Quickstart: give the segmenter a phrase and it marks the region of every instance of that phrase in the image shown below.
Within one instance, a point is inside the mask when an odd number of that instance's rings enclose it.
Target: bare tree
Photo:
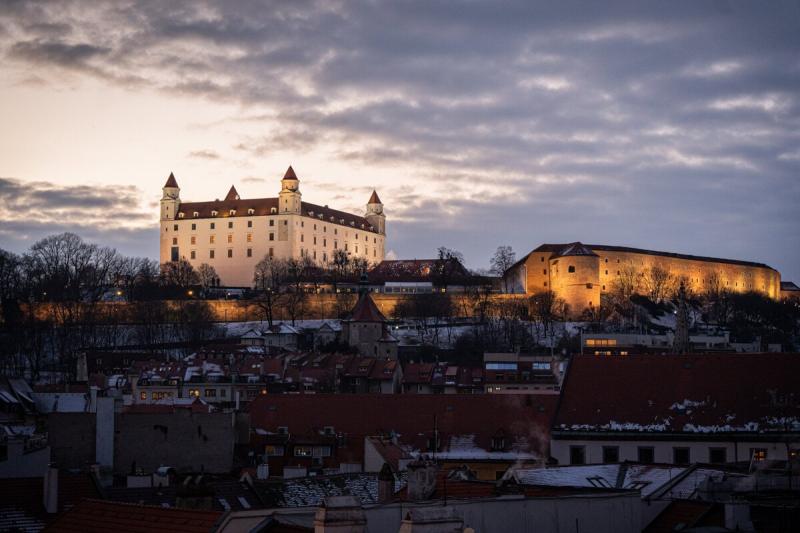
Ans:
[[[455,250],[443,246],[438,249],[438,256],[434,267],[435,271],[433,277],[437,285],[446,289],[457,277],[466,275],[466,271],[463,265],[464,260],[462,254]]]
[[[197,270],[200,285],[204,296],[207,296],[209,289],[218,285],[219,276],[218,276],[214,267],[206,263],[202,263]]]
[[[515,253],[511,247],[512,246],[499,246],[491,259],[491,272],[496,275],[503,278],[504,290],[508,294],[508,282],[505,275],[508,270],[516,261]]]
[[[177,261],[168,262],[161,264],[161,280],[164,285],[182,289],[186,289],[199,284],[200,280],[198,274],[190,263],[186,259],[181,259]]]
[[[270,327],[272,328],[276,307],[281,300],[283,284],[286,278],[288,269],[286,260],[269,256],[265,256],[256,266],[254,272],[254,286],[257,293],[255,300],[256,305],[262,312]]]
[[[643,272],[642,281],[643,288],[646,292],[648,297],[654,302],[658,303],[670,295],[674,288],[675,280],[671,273],[667,270],[657,265],[651,267]]]

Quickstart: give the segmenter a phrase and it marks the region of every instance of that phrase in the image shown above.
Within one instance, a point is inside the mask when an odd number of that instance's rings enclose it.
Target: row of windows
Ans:
[[[680,465],[686,465],[698,460],[691,457],[691,449],[687,447],[672,447],[673,464]],[[708,462],[714,464],[728,463],[727,447],[708,447]],[[581,465],[586,464],[586,446],[570,446],[570,465]],[[651,446],[638,446],[637,451],[637,461],[641,463],[650,464],[655,462],[655,449]],[[602,446],[602,463],[616,463],[620,462],[619,446]],[[754,461],[765,461],[767,457],[767,448],[750,448],[750,458]],[[797,455],[797,450],[793,450],[793,454]]]
[[[213,230],[216,229],[216,222],[209,222],[209,229]],[[234,221],[228,221],[227,225],[228,229],[234,229]],[[271,228],[275,226],[275,219],[269,219],[268,224]],[[253,220],[247,220],[247,228],[253,228]],[[196,231],[197,227],[197,223],[191,223],[191,231]],[[173,224],[173,231],[179,231],[179,224]],[[323,232],[327,233],[327,225],[322,227]],[[283,219],[283,225],[287,227],[288,221]],[[338,235],[338,228],[334,228],[334,235]],[[364,235],[365,240],[367,243],[370,235]],[[355,233],[353,238],[358,239],[358,233]],[[314,231],[318,230],[315,223],[313,226]],[[303,220],[301,221],[301,227],[305,228]],[[377,237],[373,237],[374,242],[377,243]],[[165,231],[169,231],[169,228],[165,226]]]

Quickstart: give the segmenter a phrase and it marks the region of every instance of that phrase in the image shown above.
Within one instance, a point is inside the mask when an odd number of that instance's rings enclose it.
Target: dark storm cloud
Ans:
[[[25,181],[13,178],[0,178],[0,246],[5,246],[7,242],[23,239],[27,242],[29,235],[40,235],[45,232],[55,233],[80,228],[109,235],[118,230],[124,233],[151,224],[155,212],[144,211],[140,205],[142,193],[135,186],[87,186],[83,185],[67,186],[44,181]]]
[[[283,2],[94,4],[91,11],[73,3],[12,3],[0,9],[0,50],[16,64],[38,66],[37,78],[47,80],[47,66],[66,68],[125,86],[146,87],[187,98],[239,104],[242,111],[227,124],[243,120],[263,125],[263,136],[234,138],[231,145],[253,160],[280,149],[299,154],[319,146],[334,158],[373,168],[401,168],[410,173],[406,184],[386,183],[379,189],[389,215],[389,245],[401,256],[429,256],[440,243],[461,248],[472,265],[484,265],[495,245],[512,243],[521,254],[542,241],[583,240],[757,260],[773,264],[789,277],[800,278],[800,216],[796,207],[800,194],[800,3],[786,1],[764,5],[721,1],[683,3],[661,2],[520,2]]]

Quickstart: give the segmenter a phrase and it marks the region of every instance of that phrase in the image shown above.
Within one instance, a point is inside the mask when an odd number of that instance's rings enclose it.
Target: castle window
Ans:
[[[273,257],[274,255],[274,248],[270,247],[268,250],[268,253],[269,257]]]
[[[174,224],[173,226],[173,230],[176,231],[178,231],[178,224]]]
[[[545,287],[549,286],[547,285],[549,284],[545,281],[543,285]]]
[[[277,212],[277,209],[273,207],[274,208],[271,208],[270,212],[273,214]]]
[[[247,226],[248,228],[252,228],[252,221],[250,220],[247,221]]]
[[[605,258],[605,263],[608,263],[608,258]]]
[[[608,275],[608,270],[605,270],[605,275]]]
[[[172,240],[172,244],[175,245],[179,244],[178,243],[178,239],[177,238],[173,238]]]
[[[317,243],[317,239],[315,235],[313,238],[313,244],[316,245]]]
[[[184,219],[184,214],[185,213],[181,212],[178,214],[178,218],[182,219],[183,217]]]
[[[215,229],[215,223],[211,222],[213,223],[210,223],[210,229],[213,230]]]
[[[193,249],[190,253],[190,257],[192,260],[196,259],[196,251],[194,250]]]
[[[228,258],[232,258],[233,256],[233,251],[232,249],[228,249],[227,252],[227,256]]]
[[[232,243],[233,241],[233,236],[232,234],[228,234],[227,237],[227,241],[228,243]]]
[[[546,275],[547,275],[547,269],[543,269],[543,274]]]
[[[254,209],[250,208],[250,210],[249,208],[247,212],[249,216],[254,214]]]
[[[196,243],[196,236],[191,236],[190,240],[192,245],[195,245]]]
[[[301,228],[304,228],[304,221],[301,221]]]
[[[568,272],[571,273],[575,273],[575,267],[573,265],[569,265],[568,268]]]
[[[246,242],[252,242],[252,235],[251,233],[247,233],[246,238]]]
[[[228,224],[228,228],[231,229],[233,228],[233,222],[229,221]]]
[[[210,259],[214,259],[215,257],[215,252],[213,249],[209,251],[209,257]]]
[[[236,214],[236,210],[232,209],[229,212],[229,214],[230,216],[234,216]]]
[[[211,216],[214,217],[216,217],[218,215],[218,211],[214,210],[211,211]]]
[[[602,285],[602,290],[604,291],[606,290],[606,286],[604,285]]]
[[[269,226],[272,227],[274,226],[274,221],[275,223],[274,219],[270,219],[269,222]]]
[[[210,244],[214,244],[215,242],[215,235],[211,235],[209,238],[209,242]]]
[[[195,211],[193,213],[193,217],[196,218],[200,217],[199,216],[199,212]]]
[[[284,225],[285,226],[289,225],[288,224],[288,221],[286,220],[283,221]]]
[[[274,234],[275,233],[271,232],[269,234],[269,241],[274,241]]]
[[[196,230],[196,225],[197,224],[193,223],[191,225],[191,230],[194,231]]]
[[[300,237],[302,238],[300,240],[302,241],[300,242],[304,242],[304,236],[302,233]]]
[[[545,262],[543,261],[545,260],[543,256],[540,258],[541,262]]]
[[[327,240],[325,239],[323,239],[323,247],[326,247],[327,245]]]
[[[247,257],[252,257],[252,248],[247,248]]]

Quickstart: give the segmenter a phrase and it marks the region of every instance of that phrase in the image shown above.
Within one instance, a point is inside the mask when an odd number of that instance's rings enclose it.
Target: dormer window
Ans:
[[[360,227],[362,228],[360,229],[364,229],[365,227],[366,226],[362,223]]]
[[[181,212],[178,214],[178,218],[182,219],[183,217],[184,219],[184,214],[185,213]]]
[[[350,223],[351,227],[354,227],[355,225],[354,221],[351,221]]]
[[[314,212],[313,211],[309,211],[308,214],[308,216],[312,217],[314,216]]]
[[[193,213],[193,217],[196,218],[200,217],[199,216],[199,212],[195,211]]]
[[[214,210],[211,211],[211,216],[214,217],[216,217],[218,215],[218,211]]]
[[[323,219],[323,214],[321,213],[317,215],[319,216],[318,217],[319,219]]]
[[[249,208],[247,212],[249,216],[254,214],[254,209],[250,208],[250,210]]]
[[[277,213],[277,209],[274,207],[273,206],[270,210],[270,213],[273,214]]]
[[[229,216],[234,216],[236,214],[236,210],[235,209],[231,209],[229,212]]]
[[[331,216],[330,219],[331,222],[334,222],[335,221],[335,217],[333,216]]]

